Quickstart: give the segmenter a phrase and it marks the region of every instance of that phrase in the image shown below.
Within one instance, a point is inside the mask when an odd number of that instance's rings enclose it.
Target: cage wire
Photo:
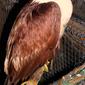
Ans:
[[[84,21],[83,23],[78,23],[82,21],[77,20],[79,19],[74,18],[73,17],[66,28],[63,38],[61,40],[61,48],[59,54],[55,56],[55,58],[53,60],[52,65],[50,65],[49,70],[49,72],[44,72],[44,73],[41,78],[38,85],[48,85],[48,84],[53,82],[59,79],[63,76],[68,73],[76,67],[77,67],[85,63],[85,25]]]

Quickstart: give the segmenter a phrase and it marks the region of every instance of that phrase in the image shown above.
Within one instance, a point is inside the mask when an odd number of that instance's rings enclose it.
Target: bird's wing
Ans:
[[[25,9],[23,7],[24,11],[23,13],[22,11],[20,15],[19,13],[18,20],[17,18],[10,34],[8,41],[7,52],[7,56],[6,58],[8,62],[9,63],[5,63],[5,69],[7,69],[9,77],[12,82],[15,82],[21,79],[23,80],[28,77],[30,77],[35,70],[41,66],[48,60],[53,57],[53,51],[55,47],[58,40],[59,40],[60,24],[60,10],[57,4],[53,3],[42,4],[38,5],[32,4],[34,5],[31,5]],[[30,9],[30,13],[29,11]],[[4,61],[6,62],[6,60]],[[6,66],[7,64],[7,68]],[[35,5],[35,8],[34,6]]]

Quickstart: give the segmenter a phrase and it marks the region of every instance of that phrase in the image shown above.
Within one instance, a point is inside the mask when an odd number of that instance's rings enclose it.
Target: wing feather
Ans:
[[[30,77],[36,69],[43,65],[45,62],[53,57],[53,50],[54,50],[58,40],[59,40],[60,24],[60,19],[61,15],[60,14],[60,10],[58,6],[58,5],[53,2],[49,2],[51,3],[41,4],[34,4],[26,7],[28,8],[24,9],[23,7],[24,11],[20,13],[14,24],[8,40],[7,49],[7,53],[6,60],[7,59],[7,63],[6,63],[5,64],[5,68],[7,72],[8,76],[9,75],[11,83],[12,82],[17,82],[19,80],[24,80],[26,78]],[[30,9],[30,13],[29,11]],[[6,61],[5,59],[5,63]]]

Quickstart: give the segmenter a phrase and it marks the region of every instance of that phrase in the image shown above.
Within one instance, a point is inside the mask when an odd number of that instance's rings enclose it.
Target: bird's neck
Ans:
[[[50,1],[55,2],[59,5],[61,12],[61,27],[60,36],[62,36],[64,32],[65,27],[64,27],[69,21],[71,17],[73,10],[73,6],[71,0],[33,0],[36,2],[43,3],[52,2]]]
[[[52,2],[56,2],[59,6],[61,9],[61,6],[67,6],[67,4],[70,5],[71,4],[71,0],[33,0],[36,2],[43,3]]]
[[[62,21],[66,24],[69,20],[69,16],[70,18],[73,10],[72,1],[70,0],[33,0],[36,2],[42,3],[53,2],[57,3],[59,5],[61,12],[61,16],[62,14],[61,19],[62,17],[61,21],[64,20]],[[68,17],[68,19],[64,19],[67,18]]]

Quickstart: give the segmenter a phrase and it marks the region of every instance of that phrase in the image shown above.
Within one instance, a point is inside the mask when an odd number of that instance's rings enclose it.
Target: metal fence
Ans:
[[[42,85],[46,85],[51,82],[55,81],[62,77],[64,75],[68,73],[76,67],[82,65],[84,62],[85,64],[85,28],[84,24],[79,23],[79,19],[77,23],[77,21],[74,20],[76,19],[72,19],[69,23],[65,31],[65,33],[61,41],[61,48],[58,56],[54,57],[56,58],[54,59],[52,64],[50,68],[49,66],[49,72],[45,72],[41,78],[40,83],[42,83]]]

